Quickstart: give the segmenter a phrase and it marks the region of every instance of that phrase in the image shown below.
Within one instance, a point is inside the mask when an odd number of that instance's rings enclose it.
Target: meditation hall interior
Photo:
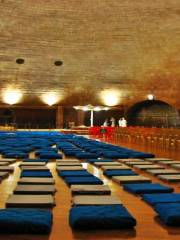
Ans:
[[[180,240],[180,32],[180,0],[49,0],[0,0],[0,240],[176,240]]]

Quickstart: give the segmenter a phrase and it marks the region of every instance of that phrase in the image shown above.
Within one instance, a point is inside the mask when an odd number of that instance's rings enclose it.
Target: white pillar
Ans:
[[[90,125],[92,128],[93,126],[93,110],[91,110]]]

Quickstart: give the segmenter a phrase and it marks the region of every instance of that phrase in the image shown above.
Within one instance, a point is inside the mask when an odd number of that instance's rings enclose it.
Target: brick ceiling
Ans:
[[[29,0],[0,0],[0,78],[1,96],[7,88],[19,88],[23,93],[23,98],[19,104],[28,105],[38,105],[43,104],[40,98],[43,93],[54,92],[60,97],[58,104],[63,105],[105,104],[102,98],[103,91],[116,91],[118,98],[117,105],[124,105],[129,106],[139,101],[145,100],[147,94],[152,93],[158,99],[180,108],[180,7],[180,0],[158,0],[152,1],[142,0]],[[58,67],[54,65],[55,60],[60,60],[64,63]],[[21,58],[25,60],[24,64],[17,64],[16,59]]]

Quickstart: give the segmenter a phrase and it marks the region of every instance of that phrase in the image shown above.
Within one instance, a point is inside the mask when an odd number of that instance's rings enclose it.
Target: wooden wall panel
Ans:
[[[27,108],[29,109],[23,108],[11,108],[12,116],[11,118],[7,118],[4,114],[6,110],[4,109],[0,109],[0,119],[1,124],[14,124],[16,127],[21,128],[55,128],[55,125],[56,113],[55,109],[33,109]]]

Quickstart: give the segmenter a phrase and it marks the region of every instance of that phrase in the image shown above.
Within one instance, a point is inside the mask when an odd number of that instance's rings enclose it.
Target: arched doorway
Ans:
[[[170,105],[162,101],[158,100],[144,100],[146,101],[139,102],[134,105],[128,110],[127,115],[128,125],[135,126],[157,127],[167,127],[165,128],[174,127],[180,127],[180,117],[178,111]]]

